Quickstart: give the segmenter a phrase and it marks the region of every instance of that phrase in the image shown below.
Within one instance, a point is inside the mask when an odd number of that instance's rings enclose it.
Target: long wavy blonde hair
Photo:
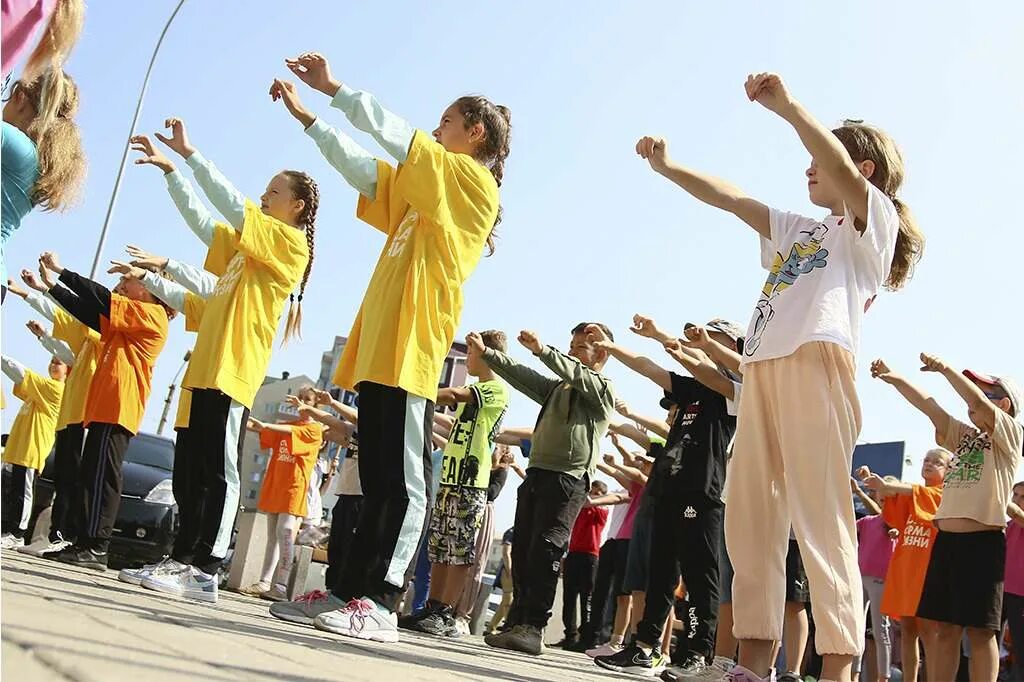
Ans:
[[[78,198],[86,174],[87,164],[79,129],[73,118],[77,112],[79,104],[79,90],[73,79],[61,70],[48,71],[30,81],[21,80],[16,85],[35,106],[37,114],[25,132],[36,143],[39,168],[39,176],[33,189],[33,199],[35,204],[48,211],[66,209]],[[43,112],[52,103],[52,118]]]

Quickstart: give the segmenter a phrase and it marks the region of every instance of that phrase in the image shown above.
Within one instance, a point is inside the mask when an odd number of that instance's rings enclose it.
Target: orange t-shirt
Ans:
[[[886,576],[881,608],[883,614],[895,618],[916,616],[931,553],[937,531],[932,522],[942,498],[942,486],[928,487],[914,484],[912,494],[890,497],[885,500],[882,509],[882,517],[886,524],[900,532],[900,536],[890,562]]]
[[[284,513],[302,517],[307,515],[307,491],[310,477],[323,441],[323,427],[317,422],[293,422],[290,434],[266,429],[260,432],[260,448],[272,450],[257,506],[259,510],[268,513]]]
[[[168,316],[163,306],[131,299],[112,293],[109,317],[101,316],[101,336],[97,367],[89,389],[84,418],[85,426],[95,423],[117,424],[134,434],[138,431],[150,392],[154,364],[166,341],[168,333]]]

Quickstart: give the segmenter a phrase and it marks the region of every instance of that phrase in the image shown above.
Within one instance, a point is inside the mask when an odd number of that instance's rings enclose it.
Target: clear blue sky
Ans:
[[[1020,272],[1024,240],[1009,209],[1019,195],[1024,99],[1019,84],[1024,4],[988,3],[984,9],[876,1],[853,3],[774,2],[737,5],[699,2],[580,3],[459,3],[221,2],[189,0],[168,34],[151,81],[139,129],[154,132],[170,114],[186,119],[195,145],[248,195],[257,197],[273,174],[284,167],[306,170],[319,180],[322,194],[316,261],[305,307],[304,341],[275,352],[268,373],[318,374],[321,355],[336,334],[347,334],[381,246],[382,236],[354,219],[355,193],[325,161],[294,120],[266,95],[272,78],[288,75],[282,59],[308,49],[324,52],[342,81],[374,93],[391,109],[428,131],[455,96],[478,91],[512,108],[514,133],[502,196],[506,211],[497,255],[482,262],[467,286],[461,330],[534,328],[545,341],[565,346],[571,326],[582,320],[602,320],[632,346],[660,357],[661,350],[626,331],[632,313],[646,312],[668,327],[721,315],[746,324],[764,277],[753,232],[729,216],[703,206],[653,173],[632,152],[641,134],[664,134],[676,159],[730,179],[772,206],[817,214],[807,199],[804,177],[808,156],[786,124],[744,98],[742,83],[748,71],[774,70],[784,75],[792,92],[826,123],[859,117],[887,128],[906,153],[908,181],[903,194],[930,240],[918,274],[903,293],[881,295],[866,320],[859,362],[865,441],[907,440],[915,480],[921,455],[933,441],[928,422],[866,373],[870,359],[882,355],[898,370],[915,373],[919,351],[937,352],[956,365],[1024,378],[1024,363],[1013,346],[1021,337]],[[31,214],[8,246],[8,265],[15,273],[45,249],[57,249],[70,268],[88,271],[149,54],[174,1],[90,3],[83,37],[68,67],[82,89],[81,123],[91,166],[82,205],[63,215]],[[126,242],[197,264],[205,251],[176,215],[158,171],[150,167],[129,167],[112,224],[106,257],[119,257]],[[3,351],[40,370],[47,357],[22,327],[32,311],[13,299],[3,306]],[[155,430],[167,386],[192,340],[177,322],[157,369],[143,429]],[[621,394],[639,408],[656,410],[657,389],[614,364],[607,369]],[[346,123],[323,96],[301,89],[308,106],[345,130]],[[940,379],[930,375],[920,379],[951,411],[965,412]],[[517,396],[507,423],[532,424],[537,408]],[[507,489],[499,503],[498,530],[511,524],[515,492]]]

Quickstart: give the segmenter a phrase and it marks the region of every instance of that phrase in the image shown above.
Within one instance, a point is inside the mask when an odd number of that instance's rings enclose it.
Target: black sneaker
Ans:
[[[77,548],[72,546],[59,553],[55,558],[59,562],[100,571],[105,571],[107,568],[107,553],[98,553],[91,549]]]
[[[638,645],[632,644],[616,654],[608,656],[599,656],[594,658],[594,662],[600,667],[617,672],[645,676],[652,676],[654,667],[652,657],[644,652]]]
[[[776,680],[778,682],[802,682],[802,679],[798,673],[790,671],[788,671],[777,675]]]
[[[429,613],[411,626],[410,629],[432,635],[453,638],[459,637],[461,633],[459,631],[455,620],[452,608],[446,605],[441,608]]]
[[[551,646],[568,650],[575,646],[579,644],[579,638],[567,636],[555,643],[550,645]]]
[[[418,623],[436,612],[444,608],[445,605],[439,602],[428,600],[422,609],[411,614],[399,617],[397,626],[401,629],[418,630]]]
[[[580,653],[584,653],[588,650],[596,647],[598,643],[592,639],[581,638],[573,644],[565,647],[566,650]]]

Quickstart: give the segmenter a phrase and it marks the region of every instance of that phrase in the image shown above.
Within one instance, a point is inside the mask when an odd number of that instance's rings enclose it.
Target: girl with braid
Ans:
[[[319,193],[316,183],[304,172],[285,170],[273,176],[257,204],[245,197],[191,145],[183,121],[172,117],[165,122],[171,137],[156,133],[159,140],[187,161],[205,195],[227,221],[216,221],[175,166],[146,136],[132,137],[133,148],[143,154],[135,163],[153,165],[163,171],[170,195],[191,230],[209,247],[204,268],[219,278],[205,308],[182,387],[192,392],[188,426],[192,446],[176,456],[175,466],[187,467],[174,478],[188,488],[187,498],[200,512],[193,521],[195,527],[178,531],[188,542],[177,542],[170,559],[141,580],[142,586],[160,592],[215,603],[217,599],[217,573],[229,546],[239,495],[238,460],[249,412],[269,364],[273,341],[286,299],[292,298],[285,331],[285,341],[300,332],[302,298],[309,278]]]
[[[399,636],[395,611],[424,530],[431,486],[431,433],[439,376],[459,323],[462,306],[462,288],[490,243],[499,215],[499,188],[509,147],[509,110],[480,96],[460,97],[442,113],[439,125],[431,134],[418,130],[382,107],[371,94],[352,90],[333,78],[326,59],[317,53],[307,53],[285,62],[290,70],[307,85],[327,95],[356,128],[370,134],[397,163],[397,167],[375,157],[304,108],[292,83],[275,79],[269,92],[298,120],[329,161],[360,194],[356,215],[387,236],[334,379],[334,383],[360,392],[360,478],[364,486],[363,511],[345,564],[330,593],[314,592],[293,602],[280,602],[270,606],[274,617],[365,640],[396,642]]]

